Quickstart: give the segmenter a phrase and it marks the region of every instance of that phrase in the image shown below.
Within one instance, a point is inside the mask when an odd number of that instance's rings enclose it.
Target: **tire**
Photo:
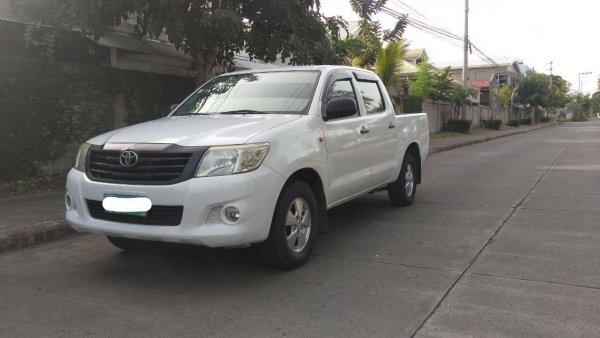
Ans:
[[[296,181],[285,186],[280,196],[276,206],[269,234],[267,240],[259,245],[259,253],[263,261],[268,265],[274,268],[291,270],[299,267],[307,261],[313,248],[318,231],[318,211],[316,199],[312,190],[309,185],[302,181]]]
[[[417,188],[416,177],[417,172],[416,171],[417,166],[414,158],[410,153],[406,153],[403,161],[398,179],[388,186],[388,195],[390,203],[395,206],[408,206],[412,204],[415,198]]]
[[[142,251],[150,248],[150,243],[146,241],[138,240],[134,239],[117,237],[107,236],[107,238],[111,244],[120,249],[126,251]]]

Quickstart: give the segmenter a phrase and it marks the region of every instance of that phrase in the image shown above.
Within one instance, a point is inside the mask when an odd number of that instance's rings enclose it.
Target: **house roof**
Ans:
[[[418,69],[418,66],[408,61],[404,60],[403,59],[397,72],[398,75],[404,76],[415,75]]]
[[[427,57],[427,53],[426,53],[425,49],[421,48],[422,49],[410,49],[406,50],[404,55],[403,58],[404,59],[418,59],[422,57]]]
[[[479,87],[481,89],[485,88],[489,88],[490,86],[490,81],[488,80],[470,80],[470,83],[475,86]]]

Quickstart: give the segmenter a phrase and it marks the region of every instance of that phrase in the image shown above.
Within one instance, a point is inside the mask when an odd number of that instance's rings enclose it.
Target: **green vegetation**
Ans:
[[[319,13],[319,0],[214,0],[210,1],[200,0],[179,1],[175,0],[98,0],[92,1],[70,0],[13,0],[13,8],[18,10],[22,7],[35,7],[40,14],[42,22],[59,29],[45,29],[36,42],[44,42],[51,48],[58,35],[76,29],[86,36],[98,39],[111,27],[124,21],[133,13],[137,13],[137,23],[135,29],[139,36],[166,37],[178,48],[193,58],[197,73],[196,85],[206,82],[213,66],[217,63],[232,66],[234,53],[245,49],[251,57],[270,62],[275,61],[278,57],[293,64],[341,63],[344,59],[345,45],[339,43],[339,32],[344,24],[340,17],[324,17]]]
[[[447,123],[447,128],[448,130],[457,132],[462,133],[469,133],[472,123],[470,120],[466,120],[460,119],[462,120],[448,120]]]
[[[503,120],[494,119],[489,120],[485,121],[485,124],[484,124],[487,129],[500,130],[503,122],[501,121]]]
[[[592,112],[592,100],[590,96],[581,93],[577,93],[572,95],[571,100],[567,106],[568,109],[573,112],[573,116],[572,121],[578,122],[587,121]]]
[[[510,120],[507,122],[507,126],[514,127],[519,127],[520,125],[520,120],[516,119],[512,119],[514,120]]]
[[[591,110],[593,114],[596,114],[600,113],[600,91],[596,91],[591,97]]]
[[[432,66],[427,62],[422,62],[418,64],[418,68],[416,76],[416,80],[409,83],[409,92],[411,96],[418,98],[422,100],[429,99],[439,102],[449,103],[451,105],[452,119],[448,123],[447,128],[451,130],[457,125],[463,126],[462,120],[457,120],[460,108],[471,103],[470,96],[475,89],[472,87],[466,90],[458,83],[453,80],[449,67],[440,72],[434,71]],[[464,132],[468,132],[470,128],[457,127]],[[452,124],[451,128],[451,121],[455,121],[458,124]]]
[[[193,80],[180,77],[120,70],[113,68],[83,66],[46,61],[22,59],[0,56],[0,95],[3,99],[2,115],[0,113],[0,153],[3,159],[0,169],[0,181],[19,179],[25,177],[38,175],[40,166],[51,162],[61,157],[69,145],[80,143],[93,136],[112,129],[114,120],[113,105],[117,96],[122,94],[128,113],[128,124],[145,121],[166,115],[170,104],[182,101],[194,87]]]
[[[535,73],[529,75],[521,80],[513,92],[512,101],[524,105],[525,109],[526,118],[537,121],[547,112],[555,111],[556,109],[563,108],[572,100],[569,94],[569,85],[567,81],[556,75],[548,75],[539,73]],[[502,103],[506,98],[506,92],[503,92],[501,99]]]

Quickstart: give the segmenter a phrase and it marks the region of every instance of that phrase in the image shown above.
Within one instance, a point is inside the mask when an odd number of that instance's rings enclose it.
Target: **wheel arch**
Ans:
[[[327,211],[327,204],[323,182],[317,171],[311,168],[303,168],[296,171],[290,175],[283,186],[282,191],[289,183],[296,181],[303,181],[311,187],[318,205],[319,227],[319,232],[325,232],[328,230]]]
[[[421,179],[422,175],[421,176],[422,167],[421,169],[422,163],[421,156],[419,146],[416,142],[412,142],[407,148],[407,149],[405,153],[407,154],[411,154],[415,160],[417,168],[416,169],[417,173],[416,178],[416,183],[419,184],[421,183]]]

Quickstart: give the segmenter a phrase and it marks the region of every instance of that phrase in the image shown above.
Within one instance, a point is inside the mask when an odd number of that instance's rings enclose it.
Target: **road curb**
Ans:
[[[66,222],[63,218],[59,220],[54,220],[41,222],[36,224],[19,226],[3,230],[0,230],[0,252],[21,248],[32,245],[44,243],[64,238],[72,235],[76,233]]]
[[[442,146],[430,149],[430,155],[433,154],[450,150],[471,145],[485,142],[506,137],[525,133],[546,128],[557,126],[563,123],[555,123],[525,130],[518,130],[512,133],[491,136],[479,139],[471,140],[446,146]]]

